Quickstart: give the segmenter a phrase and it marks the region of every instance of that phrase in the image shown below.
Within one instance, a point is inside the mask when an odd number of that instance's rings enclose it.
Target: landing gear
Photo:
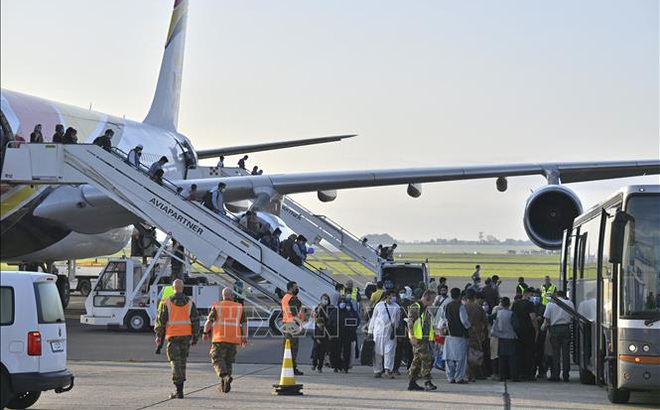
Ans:
[[[91,291],[91,281],[88,279],[80,279],[79,281],[78,288],[82,295],[86,297],[88,296]]]
[[[67,276],[62,275],[58,275],[58,278],[56,283],[60,296],[62,303],[63,308],[67,308],[70,301],[70,286],[69,281]]]

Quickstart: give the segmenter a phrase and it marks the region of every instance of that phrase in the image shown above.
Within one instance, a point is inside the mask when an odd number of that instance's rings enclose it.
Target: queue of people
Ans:
[[[60,144],[78,144],[78,140],[77,129],[71,127],[65,128],[63,124],[56,124],[54,133],[51,138],[51,143]],[[104,133],[95,139],[93,143],[102,147],[107,150],[111,150],[111,144],[110,140],[114,134],[113,129],[106,129]],[[36,124],[31,133],[29,141],[31,143],[43,143],[47,142],[43,135],[43,128],[42,124]],[[24,140],[16,135],[16,140]]]
[[[447,288],[444,277],[438,286],[439,296],[435,299],[437,329],[445,335],[438,347],[445,362],[437,360],[437,368],[447,368],[448,342],[457,333],[463,333],[467,347],[465,358],[465,374],[461,373],[464,367],[457,364],[459,380],[452,374],[453,382],[470,382],[488,377],[499,380],[534,381],[540,378],[555,381],[559,380],[560,355],[564,371],[563,375],[568,382],[568,353],[567,340],[571,339],[568,330],[571,319],[569,314],[552,302],[552,295],[556,295],[568,305],[572,306],[563,293],[558,291],[547,276],[539,289],[528,286],[523,277],[519,278],[514,291],[516,295],[513,301],[499,295],[500,279],[495,275],[486,279],[481,287],[480,268],[478,264],[470,282],[463,289],[455,288],[451,290],[451,301],[458,297],[465,311],[461,310],[458,320],[448,307],[446,294]],[[453,321],[454,331],[447,325]],[[548,369],[552,372],[548,378]]]
[[[569,349],[571,316],[556,304],[552,296],[544,306],[541,295],[553,286],[548,277],[540,290],[528,286],[512,301],[497,294],[494,301],[484,295],[483,289],[490,287],[499,292],[500,281],[489,276],[483,288],[466,287],[462,290],[456,286],[450,289],[445,278],[440,278],[435,289],[420,283],[422,292],[418,297],[409,285],[397,290],[378,281],[369,301],[372,309],[367,311],[366,341],[373,343],[373,349],[358,351],[358,330],[362,318],[360,289],[350,280],[336,285],[332,293],[322,295],[317,306],[311,311],[298,299],[299,289],[296,282],[289,282],[281,301],[283,338],[290,341],[294,374],[303,375],[298,362],[299,345],[306,320],[313,320],[312,370],[321,373],[324,367],[333,369],[337,373],[348,373],[358,355],[372,355],[373,376],[380,379],[394,379],[401,375],[400,368],[405,364],[408,370],[408,391],[431,391],[438,388],[432,381],[432,368],[444,370],[448,383],[465,384],[490,377],[494,380],[532,381],[551,370],[549,381],[569,381]],[[247,343],[247,332],[242,300],[237,300],[236,295],[242,294],[242,283],[237,283],[235,289],[225,288],[222,292],[223,300],[216,303],[209,313],[203,332],[204,340],[211,340],[211,362],[220,382],[219,391],[226,394],[231,389],[232,369],[237,347]],[[177,279],[173,283],[174,292],[160,308],[156,328],[157,343],[168,342],[168,358],[172,363],[172,380],[176,388],[170,397],[182,399],[187,351],[197,341],[195,307],[191,300],[181,293],[183,282]],[[570,307],[574,307],[561,290],[554,295]],[[228,326],[233,329],[227,336]]]
[[[375,353],[374,372],[376,377],[393,378],[402,364],[407,364],[409,371],[409,390],[432,390],[434,386],[427,377],[425,372],[428,356],[426,346],[430,348],[433,366],[445,372],[449,383],[464,384],[486,379],[521,381],[534,381],[541,378],[551,381],[569,380],[569,348],[571,315],[551,301],[553,294],[572,309],[572,304],[547,276],[538,290],[527,285],[522,277],[515,288],[520,290],[513,301],[506,297],[500,297],[501,279],[496,275],[486,278],[482,287],[480,267],[477,266],[471,282],[463,288],[449,288],[444,277],[439,278],[436,294],[421,283],[414,291],[407,285],[398,293],[386,290],[382,282],[377,282],[371,287],[368,314],[371,318],[367,337],[373,338]],[[420,321],[420,314],[428,306],[434,332],[426,331],[426,317]],[[398,320],[406,323],[409,331],[402,338],[391,312],[396,312]],[[390,362],[393,343],[394,347],[394,361]],[[424,387],[415,382],[419,379],[424,380]],[[412,353],[404,353],[411,346]]]

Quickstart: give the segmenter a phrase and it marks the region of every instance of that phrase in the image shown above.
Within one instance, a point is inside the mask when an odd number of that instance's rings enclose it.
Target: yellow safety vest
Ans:
[[[163,290],[162,295],[158,305],[158,309],[160,309],[162,304],[175,294],[175,291],[172,285],[170,285],[163,288]]]
[[[356,287],[353,287],[352,290],[350,297],[350,299],[357,301],[357,297],[358,291]],[[346,292],[344,289],[342,292],[343,296],[346,296]]]
[[[543,285],[542,288],[542,301],[543,305],[547,305],[550,301],[550,295],[554,294],[556,291],[556,286],[552,283],[549,288],[546,289]]]
[[[413,334],[416,339],[421,340],[423,339],[423,325],[427,312],[426,308],[422,314],[416,319],[413,325]],[[429,326],[429,336],[428,340],[433,342],[434,338],[433,319],[431,315]],[[410,306],[410,308],[416,308],[421,310],[419,303],[415,303]]]

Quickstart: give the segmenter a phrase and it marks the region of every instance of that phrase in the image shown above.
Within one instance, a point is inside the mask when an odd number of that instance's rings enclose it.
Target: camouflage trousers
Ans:
[[[210,353],[211,361],[218,377],[232,374],[232,364],[235,360],[237,350],[237,346],[236,344],[221,342],[218,343],[214,342],[211,346]]]
[[[418,347],[413,347],[413,358],[409,370],[409,378],[412,380],[422,379],[429,380],[431,379],[431,372],[433,363],[433,359],[429,342],[428,341],[418,340]]]
[[[172,370],[172,379],[173,383],[183,383],[186,379],[186,364],[192,338],[189,336],[177,336],[175,337],[171,337],[168,341],[167,350],[167,354]]]

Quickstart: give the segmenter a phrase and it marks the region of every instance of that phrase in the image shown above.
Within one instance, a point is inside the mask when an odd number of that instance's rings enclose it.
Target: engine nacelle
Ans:
[[[528,236],[533,243],[542,248],[552,250],[560,249],[562,245],[563,231],[572,225],[573,220],[582,213],[582,205],[576,194],[566,187],[559,185],[547,185],[533,192],[526,204],[524,218],[524,227]]]

